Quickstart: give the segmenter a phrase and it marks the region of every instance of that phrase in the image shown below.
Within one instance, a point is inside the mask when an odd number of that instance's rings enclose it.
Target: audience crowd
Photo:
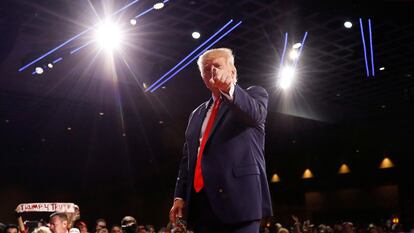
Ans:
[[[18,214],[16,223],[4,224],[0,222],[0,233],[180,233],[184,232],[193,233],[190,229],[186,229],[185,224],[177,226],[170,223],[165,227],[163,227],[157,231],[153,225],[140,225],[133,216],[126,216],[117,224],[108,225],[106,220],[102,218],[97,219],[93,229],[89,229],[85,221],[80,220],[80,216],[79,212],[75,213],[69,213],[55,212],[50,215],[48,222],[42,220],[36,221],[23,221],[22,217]],[[267,223],[261,228],[259,233],[383,233],[406,232],[410,232],[414,233],[414,229],[404,229],[401,224],[389,220],[380,224],[373,224],[373,223],[358,225],[351,222],[339,222],[331,225],[323,224],[316,225],[308,220],[301,222],[296,216],[292,216],[293,220],[291,226],[283,226],[279,223],[273,224]]]

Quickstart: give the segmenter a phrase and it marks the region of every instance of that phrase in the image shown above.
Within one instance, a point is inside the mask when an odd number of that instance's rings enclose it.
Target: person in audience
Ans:
[[[121,224],[122,230],[124,233],[136,233],[138,232],[138,228],[136,219],[134,217],[130,216],[126,216],[121,220]]]
[[[96,220],[96,224],[95,231],[96,229],[95,233],[99,233],[99,232],[102,228],[106,228],[107,227],[106,224],[106,220],[102,218],[100,218]]]
[[[68,219],[66,214],[61,212],[56,212],[51,215],[50,214],[49,226],[52,233],[68,233]]]
[[[147,225],[146,228],[147,232],[150,233],[155,233],[155,229],[153,225]]]
[[[37,228],[32,232],[35,233],[52,233],[52,232],[49,228],[45,226],[42,226]]]
[[[121,226],[117,225],[113,225],[110,230],[110,233],[122,233],[122,230]]]
[[[80,210],[78,206],[76,204],[75,206],[75,212],[71,213],[66,213],[68,220],[68,227],[66,228],[70,229],[76,226],[73,225],[80,219]]]
[[[4,229],[4,233],[18,233],[19,231],[17,225],[12,224],[8,224]]]
[[[82,221],[76,221],[75,223],[75,227],[79,229],[80,233],[89,233],[88,230],[86,223]]]
[[[4,228],[5,230],[6,225],[0,222],[0,233],[4,233]]]
[[[147,233],[146,229],[144,225],[139,225],[138,227],[138,231],[136,232],[141,233]]]
[[[342,224],[343,228],[342,232],[345,233],[355,233],[355,230],[352,222],[345,222]]]
[[[100,229],[98,233],[109,233],[108,229],[106,227],[101,229]]]

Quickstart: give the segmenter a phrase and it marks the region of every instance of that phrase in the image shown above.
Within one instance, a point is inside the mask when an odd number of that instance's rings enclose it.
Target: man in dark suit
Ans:
[[[207,50],[198,60],[198,64],[202,78],[206,86],[212,93],[212,98],[198,107],[191,113],[185,135],[186,140],[184,146],[182,159],[176,184],[173,206],[170,211],[170,220],[174,222],[183,216],[184,207],[186,207],[189,225],[193,226],[195,233],[258,233],[261,218],[272,215],[270,194],[265,169],[264,149],[265,137],[265,124],[267,112],[268,95],[264,88],[256,86],[250,87],[245,90],[236,84],[237,80],[237,71],[234,65],[234,57],[231,50],[226,48]]]

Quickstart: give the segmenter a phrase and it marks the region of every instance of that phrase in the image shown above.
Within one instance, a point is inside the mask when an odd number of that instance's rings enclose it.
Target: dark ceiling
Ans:
[[[331,165],[335,168],[321,172],[328,178],[341,161],[347,161],[365,171],[365,165],[375,168],[375,164],[386,152],[401,157],[409,152],[410,140],[413,136],[412,111],[414,96],[414,21],[411,16],[414,6],[413,1],[302,1],[238,0],[225,1],[171,0],[160,11],[154,10],[139,18],[136,26],[128,25],[129,19],[152,6],[157,1],[141,0],[122,13],[117,19],[127,27],[128,41],[111,61],[91,45],[72,55],[70,51],[86,42],[88,34],[73,41],[22,72],[18,72],[19,68],[94,24],[98,14],[102,19],[107,6],[118,9],[132,1],[36,0],[10,0],[0,2],[0,94],[1,178],[7,188],[20,190],[27,194],[16,197],[16,201],[49,200],[41,190],[50,189],[49,195],[56,199],[68,200],[75,199],[84,204],[90,218],[97,211],[112,217],[119,215],[121,210],[130,211],[148,206],[145,201],[132,199],[129,194],[147,198],[149,203],[163,201],[157,207],[164,211],[169,207],[172,191],[187,118],[192,109],[209,97],[208,91],[204,88],[194,62],[154,93],[145,92],[144,85],[150,85],[230,19],[244,22],[215,46],[230,47],[235,52],[240,86],[260,85],[266,88],[270,95],[266,150],[269,175],[278,169],[293,181],[308,166],[314,166],[321,170]],[[302,40],[304,33],[309,33],[298,64],[297,84],[287,93],[277,89],[276,80],[286,31],[289,35],[289,47]],[[376,77],[366,77],[359,19],[372,20],[375,69]],[[117,200],[110,207],[123,206],[112,216],[103,208],[87,202],[99,195],[96,202],[103,202],[115,196]],[[43,66],[59,57],[64,59],[40,76],[31,74],[37,65]],[[159,213],[151,212],[144,220],[162,222]],[[203,35],[198,41],[191,38],[191,33],[196,29]],[[350,20],[354,26],[349,30],[343,26],[344,20]],[[0,199],[14,192],[5,190]],[[120,205],[125,199],[130,207]],[[148,192],[158,193],[148,197]]]

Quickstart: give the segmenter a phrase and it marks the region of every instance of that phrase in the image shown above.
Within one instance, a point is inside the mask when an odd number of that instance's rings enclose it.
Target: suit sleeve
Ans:
[[[188,149],[187,136],[186,138],[186,142],[185,142],[183,147],[182,156],[179,166],[178,177],[177,175],[175,190],[174,195],[174,199],[179,198],[183,199],[184,201],[187,199],[186,194],[187,186],[188,168],[189,161]],[[196,111],[195,109],[191,114],[190,114],[186,131],[187,133],[192,117]]]
[[[265,89],[261,87],[257,86],[253,86],[248,88],[247,90],[243,90],[240,86],[236,85],[235,84],[233,96],[233,101],[225,100],[228,101],[233,111],[236,111],[237,114],[243,122],[249,125],[254,126],[265,123],[267,114],[268,95]]]
[[[186,142],[183,147],[183,155],[180,162],[178,176],[176,182],[174,197],[174,199],[176,198],[180,198],[184,200],[188,199],[187,198],[186,195],[187,181],[188,171],[187,167],[188,161],[188,147]]]

